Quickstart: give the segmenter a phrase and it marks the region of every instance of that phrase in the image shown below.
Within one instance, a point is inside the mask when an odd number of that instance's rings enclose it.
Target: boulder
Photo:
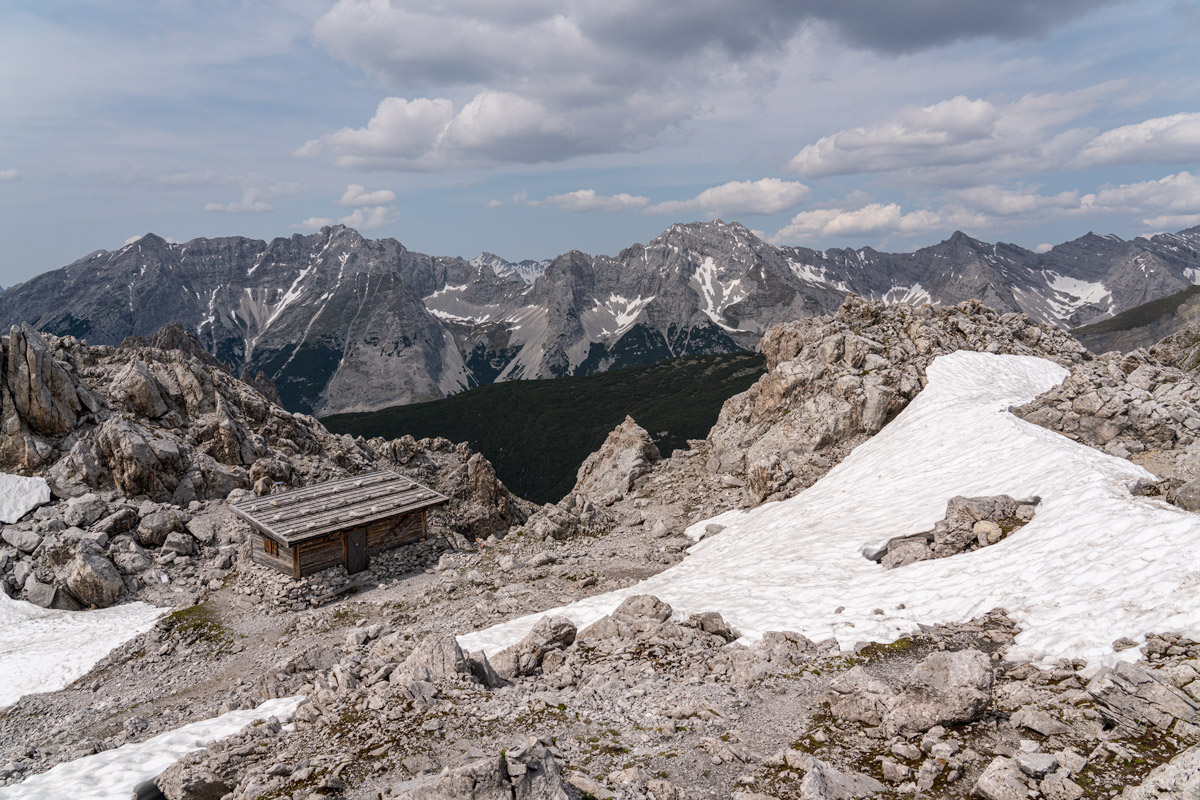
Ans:
[[[170,509],[159,509],[148,514],[141,520],[137,528],[137,537],[144,546],[151,547],[158,547],[162,546],[170,534],[182,530],[184,526],[181,515],[177,512]]]
[[[447,680],[458,676],[471,674],[471,667],[454,637],[449,635],[431,634],[423,639],[408,657],[402,666],[403,673],[417,680]]]
[[[910,735],[924,732],[935,726],[970,722],[981,717],[991,702],[994,679],[994,674],[988,655],[976,650],[965,650],[954,652],[935,652],[919,663],[905,678],[901,689],[886,717],[885,726],[889,732]]]
[[[519,642],[494,656],[492,660],[492,665],[498,675],[505,680],[512,680],[518,677],[534,674],[538,671],[545,656],[550,651],[564,649],[574,642],[576,634],[576,626],[569,619],[559,616],[551,617],[547,616],[539,619],[530,632]]]
[[[637,480],[649,472],[662,457],[649,434],[630,417],[628,417],[610,433],[600,449],[588,456],[579,469],[573,493],[603,506],[610,505],[626,496],[633,488]]]
[[[33,432],[49,436],[65,434],[74,427],[84,407],[72,375],[53,357],[41,335],[26,323],[18,327],[13,327],[8,338],[7,366],[4,378],[16,413]]]
[[[185,532],[175,531],[167,534],[162,544],[162,550],[165,552],[173,552],[177,555],[182,556],[188,556],[193,555],[196,551],[196,542],[192,536]]]
[[[34,531],[11,527],[6,527],[0,535],[3,541],[25,554],[32,553],[41,544],[42,536]]]
[[[116,567],[104,556],[94,552],[80,551],[76,557],[67,575],[66,582],[67,589],[83,604],[97,608],[104,608],[115,604],[125,590],[124,584]]]
[[[971,793],[984,800],[1028,800],[1031,794],[1025,775],[1013,759],[999,756],[989,763],[974,785]]]
[[[892,706],[894,695],[893,689],[881,680],[873,676],[860,666],[856,666],[848,671],[837,676],[830,684],[829,700],[831,714],[837,719],[848,722],[857,722],[874,727],[882,725]]]
[[[1177,719],[1195,724],[1199,706],[1187,694],[1166,682],[1156,674],[1134,664],[1118,662],[1115,666],[1101,670],[1088,682],[1087,691],[1097,703],[1097,710],[1104,719],[1128,732],[1139,732],[1146,723],[1162,730],[1169,730]]]
[[[672,607],[653,595],[634,595],[627,598],[612,612],[614,616],[621,616],[633,619],[644,619],[662,623],[669,620],[673,612]]]
[[[88,527],[107,515],[109,510],[107,505],[100,497],[93,493],[88,493],[83,495],[68,499],[66,507],[61,514],[61,518],[65,524],[69,526]]]

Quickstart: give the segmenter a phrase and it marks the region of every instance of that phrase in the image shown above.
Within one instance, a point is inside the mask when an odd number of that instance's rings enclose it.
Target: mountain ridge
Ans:
[[[324,415],[368,410],[440,397],[496,381],[591,374],[686,355],[754,350],[765,330],[782,321],[834,312],[848,293],[886,302],[953,304],[975,298],[1002,312],[1023,311],[1038,321],[1074,329],[1200,282],[1200,227],[1133,241],[1092,233],[1039,254],[1002,241],[991,245],[957,230],[950,238],[909,253],[889,253],[865,247],[818,250],[771,245],[740,224],[718,221],[674,224],[646,244],[635,243],[611,257],[572,250],[547,261],[509,262],[487,252],[471,260],[412,252],[395,238],[369,239],[343,224],[269,241],[234,236],[174,243],[150,232],[114,251],[101,250],[0,293],[0,326],[27,322],[40,330],[115,346],[131,335],[147,337],[170,321],[194,331],[207,350],[240,374],[267,374],[288,409]]]

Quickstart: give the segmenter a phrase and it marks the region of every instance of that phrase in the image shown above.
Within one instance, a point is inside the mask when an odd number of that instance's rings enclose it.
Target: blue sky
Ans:
[[[464,0],[437,4],[381,0],[17,2],[0,8],[0,226],[5,242],[0,284],[9,285],[148,231],[179,241],[201,236],[282,237],[342,220],[373,237],[391,236],[418,251],[470,257],[485,249],[511,259],[550,257],[570,249],[606,254],[651,238],[675,221],[737,219],[775,243],[908,250],[943,239],[956,229],[1033,248],[1098,230],[1128,237],[1200,224],[1200,10],[1195,2],[1129,2],[926,0],[882,5],[866,0],[742,0],[564,2]]]

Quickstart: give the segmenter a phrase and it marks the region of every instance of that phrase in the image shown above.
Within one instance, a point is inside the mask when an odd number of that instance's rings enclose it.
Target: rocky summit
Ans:
[[[1001,313],[1023,312],[1036,322],[1071,328],[1104,320],[1189,288],[1200,273],[1200,228],[1129,241],[1093,233],[1038,254],[1010,244],[981,242],[962,233],[911,253],[887,253],[869,249],[818,250],[770,245],[739,223],[716,222],[673,225],[648,243],[634,245],[613,256],[569,252],[550,260],[512,263],[487,252],[470,261],[415,253],[393,239],[371,240],[342,225],[268,242],[236,237],[170,242],[150,233],[114,251],[99,251],[0,293],[0,326],[28,323],[38,330],[103,345],[146,340],[167,323],[179,323],[233,373],[257,380],[260,372],[277,387],[282,405],[290,411],[327,415],[432,399],[496,381],[584,375],[686,355],[753,350],[775,324],[834,313],[848,293],[887,303],[932,303],[946,308],[976,298]]]
[[[992,800],[1190,797],[1200,771],[1200,630],[1190,630],[1189,609],[1111,609],[1112,643],[1053,658],[1029,658],[1028,638],[1037,622],[996,604],[958,609],[957,619],[918,619],[897,639],[871,624],[937,591],[910,577],[1018,554],[1061,501],[994,486],[946,496],[911,531],[880,531],[874,547],[847,555],[874,585],[912,579],[912,595],[854,618],[840,595],[826,595],[833,634],[788,629],[746,633],[770,612],[750,596],[741,619],[643,592],[641,581],[675,570],[713,599],[723,590],[719,571],[688,576],[689,559],[719,550],[742,512],[781,516],[791,500],[822,487],[920,405],[945,356],[972,350],[1055,374],[1060,382],[1031,401],[995,410],[1013,430],[1062,441],[1102,463],[1147,476],[1122,489],[1128,503],[1154,506],[1185,526],[1200,507],[1196,446],[1200,422],[1192,338],[1179,335],[1150,349],[1096,356],[1051,322],[975,302],[913,306],[851,296],[825,314],[782,322],[761,335],[769,369],[751,389],[728,400],[709,436],[666,454],[634,419],[626,418],[582,465],[565,499],[539,508],[509,493],[483,457],[445,439],[352,439],[278,405],[262,377],[241,381],[184,327],[111,346],[14,326],[0,342],[0,469],[45,480],[51,490],[0,530],[1,611],[27,600],[73,623],[153,602],[163,613],[79,672],[17,699],[0,716],[0,798],[46,796],[105,774],[130,776],[118,795],[208,800],[354,798],[751,800],[980,797]],[[383,468],[397,471],[451,498],[430,516],[426,540],[373,555],[367,571],[349,576],[340,565],[296,580],[251,560],[251,530],[230,511],[230,503]],[[763,595],[787,574],[765,562],[759,576]],[[1078,567],[1062,584],[1093,580],[1084,544]],[[1004,459],[983,446],[956,458]],[[516,274],[526,289],[546,277]],[[201,722],[213,733],[183,735]]]

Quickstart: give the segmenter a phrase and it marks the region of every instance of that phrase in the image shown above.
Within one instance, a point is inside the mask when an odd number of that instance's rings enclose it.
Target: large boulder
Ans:
[[[576,635],[576,626],[569,619],[559,616],[546,616],[538,620],[529,634],[512,646],[494,656],[491,662],[495,671],[502,679],[509,680],[522,676],[535,674],[540,668],[545,655],[551,651],[564,649],[574,642]]]
[[[573,493],[601,505],[609,505],[625,497],[633,488],[638,479],[647,474],[660,459],[661,455],[648,433],[629,416],[608,435],[600,449],[588,456],[579,469]]]
[[[147,514],[140,522],[137,528],[137,537],[143,546],[152,547],[161,547],[171,533],[184,530],[183,519],[179,513],[170,509],[161,509]]]
[[[416,680],[445,680],[471,674],[470,665],[454,637],[449,635],[431,634],[423,639],[407,658],[402,666],[402,672]]]
[[[888,732],[909,735],[922,733],[937,725],[949,725],[969,722],[981,717],[992,700],[994,673],[988,655],[976,650],[965,650],[954,652],[936,652],[924,659],[905,678],[900,693],[895,699],[885,721]]]
[[[71,594],[83,604],[97,608],[104,608],[115,604],[126,589],[119,572],[112,562],[101,554],[81,550],[69,568],[65,583]]]
[[[9,335],[4,379],[16,413],[33,432],[46,435],[61,435],[73,429],[84,408],[74,378],[53,357],[41,335],[27,324],[12,328]]]

